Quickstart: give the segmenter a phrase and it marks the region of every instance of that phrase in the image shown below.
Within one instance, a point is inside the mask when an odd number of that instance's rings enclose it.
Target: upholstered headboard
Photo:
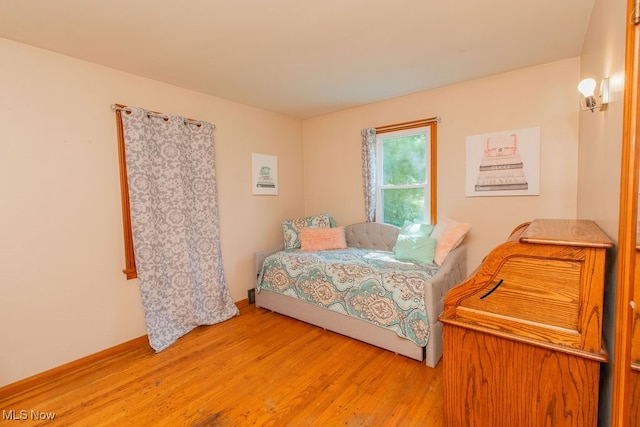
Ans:
[[[367,222],[352,224],[345,227],[345,231],[347,246],[383,250],[392,250],[396,242],[400,229],[395,226],[387,224]]]

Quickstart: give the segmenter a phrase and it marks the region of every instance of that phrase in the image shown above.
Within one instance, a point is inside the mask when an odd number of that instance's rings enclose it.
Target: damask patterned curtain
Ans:
[[[221,255],[213,139],[213,125],[206,122],[196,122],[172,115],[161,115],[143,109],[128,107],[122,114],[134,249],[136,265],[150,344],[155,351],[161,351],[197,326],[218,323],[239,314],[231,298],[226,283]]]
[[[362,172],[365,207],[366,221],[371,222],[375,221],[376,196],[376,136],[376,128],[367,128],[362,130]]]

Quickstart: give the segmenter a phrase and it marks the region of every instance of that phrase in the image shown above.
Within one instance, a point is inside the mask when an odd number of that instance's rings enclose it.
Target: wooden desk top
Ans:
[[[532,243],[587,247],[606,248],[610,248],[614,246],[613,241],[598,227],[594,221],[588,220],[566,219],[534,219],[524,231],[519,238],[520,243]]]

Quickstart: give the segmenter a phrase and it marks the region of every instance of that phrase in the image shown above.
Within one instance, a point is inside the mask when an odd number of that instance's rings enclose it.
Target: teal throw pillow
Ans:
[[[394,249],[395,255],[397,260],[429,264],[433,263],[437,241],[436,239],[428,236],[420,235],[410,236],[412,235],[399,235]]]

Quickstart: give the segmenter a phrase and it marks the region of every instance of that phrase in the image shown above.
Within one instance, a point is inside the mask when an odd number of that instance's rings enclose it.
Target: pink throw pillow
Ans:
[[[443,264],[449,252],[461,244],[471,227],[471,224],[458,222],[449,218],[445,218],[436,225],[430,237],[435,237],[437,241],[434,258],[435,263],[440,266]]]
[[[332,228],[305,228],[300,231],[299,235],[302,251],[315,251],[339,249],[343,249],[347,247],[344,227],[336,227]]]

